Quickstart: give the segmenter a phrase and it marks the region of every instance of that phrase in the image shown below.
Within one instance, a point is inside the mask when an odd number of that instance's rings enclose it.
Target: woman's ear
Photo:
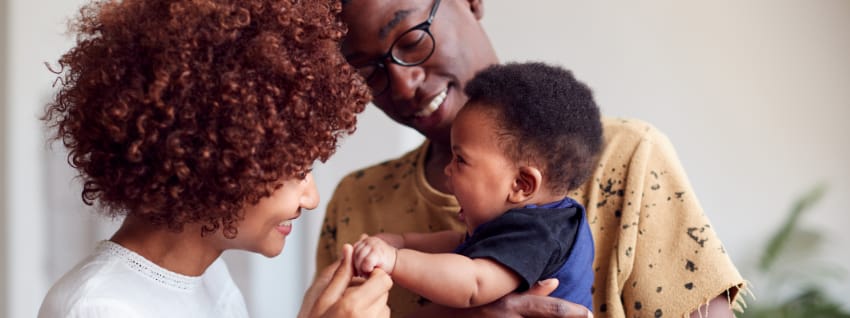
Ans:
[[[529,200],[539,191],[543,180],[542,173],[537,167],[529,166],[520,166],[517,174],[515,178],[508,198],[509,202],[516,204]]]

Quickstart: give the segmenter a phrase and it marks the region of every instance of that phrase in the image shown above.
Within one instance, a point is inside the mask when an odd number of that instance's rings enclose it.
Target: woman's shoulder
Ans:
[[[221,258],[212,263],[201,276],[187,276],[164,269],[137,254],[110,241],[102,241],[93,253],[68,272],[50,289],[41,306],[39,317],[134,317],[183,317],[190,312],[190,316],[213,317],[234,316],[241,317],[247,316],[246,308],[241,294],[232,279],[225,263]]]
[[[108,244],[102,241],[92,253],[67,272],[51,287],[44,299],[41,306],[39,317],[63,317],[68,313],[77,311],[80,306],[86,306],[94,302],[98,299],[107,299],[112,296],[114,291],[121,288],[120,276],[124,274],[120,269],[121,261],[110,252]]]

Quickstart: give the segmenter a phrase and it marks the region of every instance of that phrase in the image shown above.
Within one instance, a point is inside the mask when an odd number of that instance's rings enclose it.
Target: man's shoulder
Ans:
[[[419,157],[422,151],[426,150],[427,142],[419,146],[396,158],[391,159],[356,170],[349,173],[340,181],[338,187],[349,186],[356,186],[367,183],[372,184],[378,181],[387,179],[391,176],[397,173],[414,173],[417,167]]]
[[[601,120],[603,125],[604,133],[607,139],[614,137],[629,137],[638,139],[651,138],[658,135],[664,135],[655,126],[645,121],[639,119],[611,117],[603,117]]]
[[[667,136],[661,131],[653,125],[643,120],[627,118],[602,117],[602,121],[605,141],[609,152],[618,153],[622,156],[633,152],[641,145],[652,145],[661,142],[666,142]]]

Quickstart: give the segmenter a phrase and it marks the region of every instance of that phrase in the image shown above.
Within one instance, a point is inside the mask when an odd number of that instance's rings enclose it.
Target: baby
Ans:
[[[354,266],[361,275],[380,268],[389,273],[396,283],[436,303],[452,307],[473,307],[494,301],[509,293],[528,289],[531,284],[549,278],[558,278],[559,286],[551,295],[591,308],[592,264],[594,255],[593,242],[583,206],[567,196],[568,192],[582,184],[592,171],[603,145],[602,128],[599,111],[587,86],[575,79],[568,70],[540,63],[513,63],[492,66],[478,73],[464,88],[469,100],[459,112],[451,129],[452,160],[445,169],[450,188],[461,206],[459,216],[467,225],[467,233],[450,232],[364,235],[355,245]]]

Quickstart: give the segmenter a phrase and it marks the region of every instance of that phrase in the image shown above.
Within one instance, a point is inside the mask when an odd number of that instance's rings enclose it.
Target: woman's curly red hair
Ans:
[[[88,204],[98,203],[110,215],[134,214],[176,230],[189,223],[203,224],[204,234],[222,230],[226,237],[235,237],[242,207],[271,194],[285,179],[302,176],[316,160],[326,160],[335,150],[338,137],[354,131],[356,118],[370,98],[367,88],[339,52],[338,43],[346,29],[337,18],[342,5],[336,0],[117,0],[94,2],[81,9],[72,29],[77,33],[77,45],[59,59],[61,87],[47,108],[43,118],[69,150],[68,161],[79,170],[83,184],[82,199]]]

